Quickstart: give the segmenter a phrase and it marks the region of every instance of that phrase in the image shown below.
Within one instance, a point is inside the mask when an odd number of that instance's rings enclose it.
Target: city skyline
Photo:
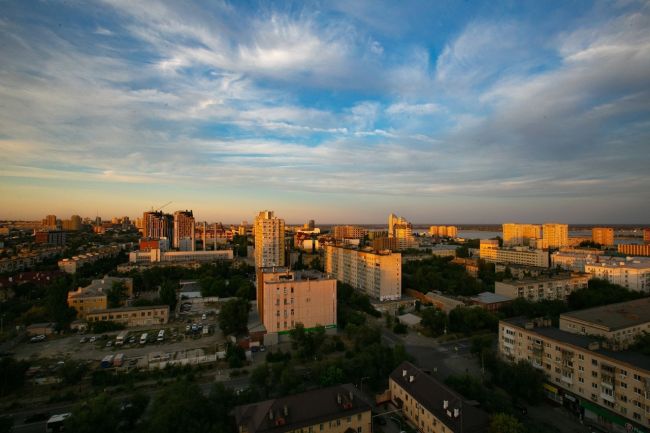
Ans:
[[[0,219],[41,219],[45,215],[139,215],[150,207],[173,200],[175,209],[193,209],[199,220],[248,221],[261,209],[272,209],[289,223],[313,219],[329,223],[377,224],[393,211],[415,223],[436,222],[453,224],[557,221],[572,224],[647,224],[650,213],[650,90],[650,8],[647,2],[546,3],[412,2],[406,7],[389,2],[231,3],[172,2],[107,0],[87,3],[6,1],[0,16],[0,181]]]

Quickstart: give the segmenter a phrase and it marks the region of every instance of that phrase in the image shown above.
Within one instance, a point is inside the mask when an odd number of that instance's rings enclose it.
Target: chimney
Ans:
[[[284,416],[287,417],[289,413],[289,410],[287,405],[285,404],[283,408]]]
[[[444,400],[443,403],[443,409],[447,409],[449,404],[448,400]]]
[[[403,377],[406,377],[407,375],[407,370],[405,369],[403,369],[402,374]]]
[[[342,397],[340,393],[337,393],[337,403],[340,404],[341,404],[342,400]]]
[[[414,376],[412,375],[410,376],[409,377],[409,381],[410,383],[414,382]]]
[[[268,416],[269,420],[271,420],[271,422],[274,418],[273,410],[270,410]]]
[[[460,410],[457,408],[455,408],[453,412],[453,414],[454,418],[458,418],[460,414]]]
[[[352,391],[349,392],[349,397],[350,401],[353,401],[354,400],[354,396]]]

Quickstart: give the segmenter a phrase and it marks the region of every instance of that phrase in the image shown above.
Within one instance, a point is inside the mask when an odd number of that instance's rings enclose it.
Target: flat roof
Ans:
[[[514,299],[509,297],[498,294],[491,292],[480,292],[477,296],[470,298],[473,301],[488,304],[504,302],[512,301]]]
[[[408,361],[403,361],[390,375],[391,379],[410,394],[413,398],[453,431],[462,431],[466,433],[482,433],[486,431],[488,426],[488,415],[483,411],[474,407],[458,393],[449,388]],[[459,417],[453,417],[453,409],[460,409]],[[448,408],[444,408],[444,401],[448,402]],[[447,415],[449,410],[452,416]]]
[[[498,283],[518,285],[530,283],[536,283],[554,281],[559,281],[568,280],[576,278],[588,278],[589,274],[582,272],[566,272],[561,274],[553,275],[540,275],[539,277],[527,278],[518,280],[514,279],[504,280]]]
[[[237,425],[245,425],[249,433],[268,432],[285,432],[292,431],[346,416],[350,416],[371,411],[371,407],[361,398],[352,384],[346,384],[313,390],[288,396],[235,407],[234,412]],[[277,419],[283,419],[280,424]]]
[[[166,305],[155,305],[153,306],[131,307],[123,307],[108,309],[97,310],[89,311],[88,314],[116,313],[122,312],[137,311],[143,311],[164,308],[168,310],[170,306]]]
[[[610,330],[614,330],[626,328],[650,322],[650,298],[642,298],[640,299],[612,304],[592,308],[569,312],[561,314],[561,318],[565,317],[569,319],[574,319],[606,327]]]
[[[572,345],[617,361],[623,362],[633,366],[650,372],[650,357],[634,351],[629,350],[621,351],[614,351],[600,348],[595,350],[589,349],[589,345],[593,343],[600,343],[599,339],[585,335],[575,334],[552,327],[535,327],[526,330],[541,336]],[[502,322],[526,329],[524,325],[532,320],[522,317],[512,319],[502,320]]]

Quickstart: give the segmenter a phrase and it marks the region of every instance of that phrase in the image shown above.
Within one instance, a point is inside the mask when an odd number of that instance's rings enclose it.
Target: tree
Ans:
[[[121,416],[125,429],[134,430],[136,424],[141,418],[146,409],[149,404],[150,397],[140,391],[138,391],[126,401],[122,408]]]
[[[236,298],[228,301],[222,306],[219,316],[219,324],[220,328],[225,335],[243,333],[247,331],[248,313],[250,309],[250,305],[247,299]]]
[[[161,285],[159,294],[161,301],[165,304],[170,306],[170,310],[174,311],[177,301],[177,296],[175,287],[173,283],[169,280],[163,280]]]
[[[68,306],[67,299],[69,283],[67,278],[59,278],[49,287],[46,302],[46,306],[50,319],[57,323],[57,327],[60,329],[68,329],[70,324],[76,316],[76,310]]]
[[[147,431],[154,433],[172,433],[179,432],[192,433],[215,432],[222,431],[212,422],[211,407],[198,386],[186,380],[182,380],[165,388],[153,402],[147,424]]]
[[[641,292],[633,292],[619,285],[613,284],[606,280],[596,279],[591,279],[588,283],[588,288],[575,291],[570,294],[568,300],[570,310],[589,308],[614,303],[638,299],[644,296]]]
[[[85,401],[74,408],[72,412],[72,416],[65,421],[65,426],[66,432],[77,433],[109,433],[118,431],[119,423],[119,417],[116,416],[119,410],[117,403],[111,399],[105,394],[102,394],[92,399]]]
[[[230,368],[241,368],[244,364],[246,357],[244,349],[238,345],[229,343],[226,349],[226,359],[228,362]]]
[[[267,363],[265,363],[252,370],[250,377],[250,383],[253,388],[257,389],[263,398],[267,398],[268,397],[271,384],[271,372]],[[271,353],[270,351],[267,355],[267,359]]]
[[[525,429],[523,425],[516,418],[511,415],[506,414],[502,413],[497,413],[491,417],[488,433],[525,433]]]
[[[324,387],[329,386],[335,385],[343,382],[344,376],[342,369],[334,365],[330,365],[323,373],[320,377],[320,385]]]
[[[87,370],[87,364],[81,361],[73,360],[69,360],[64,363],[62,367],[59,371],[59,374],[64,383],[68,385],[72,385],[78,383],[83,377]]]
[[[433,336],[437,336],[442,335],[447,325],[447,315],[442,311],[434,307],[430,308],[424,309],[421,313],[422,320],[420,324],[426,330],[429,335]]]
[[[114,281],[112,286],[107,292],[107,299],[109,308],[116,308],[120,306],[127,295],[127,290],[126,286],[124,282],[118,281]]]

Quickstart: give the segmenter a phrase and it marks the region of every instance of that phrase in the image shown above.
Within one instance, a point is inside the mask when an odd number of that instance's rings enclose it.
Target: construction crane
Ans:
[[[165,204],[154,209],[154,208],[152,205],[151,212],[157,211],[161,211],[164,208],[172,203],[172,201],[170,201],[166,203]]]

